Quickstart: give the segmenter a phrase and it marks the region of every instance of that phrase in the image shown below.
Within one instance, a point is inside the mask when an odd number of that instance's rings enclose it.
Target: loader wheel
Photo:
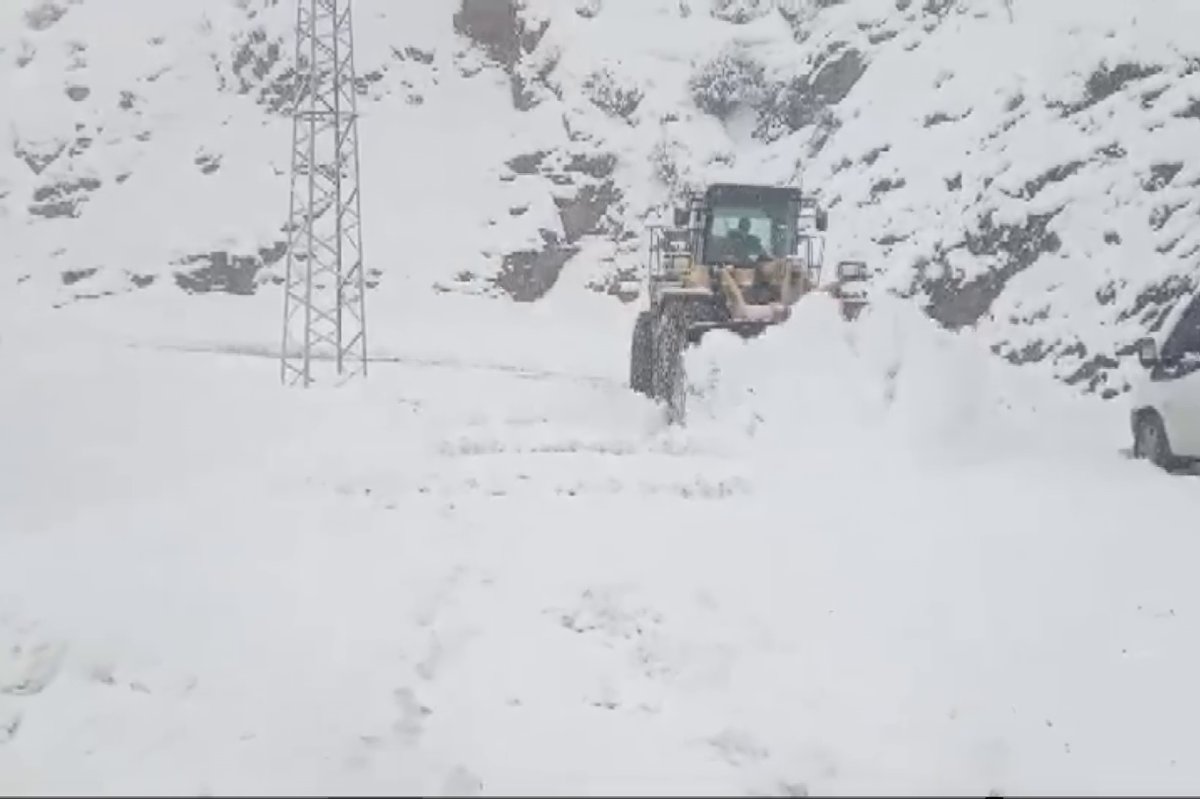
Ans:
[[[658,317],[654,337],[653,397],[666,404],[668,424],[683,424],[686,413],[686,376],[684,366],[684,350],[686,343],[686,325],[685,310],[681,305],[673,304],[663,309]]]
[[[633,329],[630,359],[630,387],[634,392],[647,396],[653,396],[654,344],[653,330],[654,316],[649,312],[643,312],[638,315]]]

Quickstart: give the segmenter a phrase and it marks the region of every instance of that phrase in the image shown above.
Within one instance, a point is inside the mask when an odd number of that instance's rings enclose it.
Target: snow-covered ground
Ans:
[[[0,345],[0,475],[0,793],[685,793],[1187,793],[1200,784],[1193,682],[1200,655],[1189,621],[1200,608],[1191,566],[1200,498],[1194,483],[1122,458],[1123,421],[1112,405],[1075,397],[996,360],[970,338],[942,333],[910,306],[883,304],[851,328],[820,298],[803,301],[794,320],[751,346],[715,337],[693,355],[693,421],[687,430],[663,428],[661,412],[625,389],[621,358],[585,360],[571,342],[623,336],[621,325],[545,307],[540,321],[514,309],[509,328],[472,326],[470,311],[503,308],[484,298],[458,298],[427,317],[430,358],[375,363],[369,383],[307,392],[280,389],[273,359],[165,347],[226,345],[214,331],[269,330],[278,310],[256,301],[191,304],[191,337],[138,333],[136,301],[122,307],[126,329],[103,328],[78,305]],[[507,329],[528,342],[501,352],[479,347],[479,334]],[[234,316],[257,303],[260,318]]]

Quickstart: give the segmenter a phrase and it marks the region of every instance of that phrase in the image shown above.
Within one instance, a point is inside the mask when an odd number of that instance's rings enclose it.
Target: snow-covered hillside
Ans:
[[[1189,154],[1200,125],[1200,50],[1190,38],[1200,7],[1188,0],[1136,4],[1115,0],[852,0],[521,0],[426,0],[420,4],[357,0],[357,62],[362,92],[366,252],[382,288],[498,293],[526,300],[583,286],[616,292],[616,277],[641,261],[640,223],[682,186],[720,177],[802,182],[833,207],[832,253],[864,255],[878,272],[880,287],[913,296],[948,326],[977,325],[985,340],[1013,362],[1043,363],[1071,383],[1108,394],[1125,386],[1119,365],[1132,341],[1196,280],[1197,163]],[[253,292],[279,274],[286,200],[292,4],[273,0],[212,0],[182,4],[143,0],[19,0],[0,8],[0,236],[5,297],[88,298],[166,281],[188,291]]]

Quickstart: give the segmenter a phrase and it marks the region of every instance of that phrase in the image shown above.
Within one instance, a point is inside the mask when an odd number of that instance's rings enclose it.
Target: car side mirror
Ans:
[[[821,209],[816,212],[815,219],[815,223],[816,229],[820,232],[825,232],[828,227],[828,214],[826,210]]]
[[[686,208],[674,208],[674,225],[678,228],[687,227],[690,222],[690,211]]]
[[[1160,356],[1156,341],[1152,338],[1144,338],[1139,340],[1136,346],[1138,359],[1142,366],[1149,368],[1160,362]]]

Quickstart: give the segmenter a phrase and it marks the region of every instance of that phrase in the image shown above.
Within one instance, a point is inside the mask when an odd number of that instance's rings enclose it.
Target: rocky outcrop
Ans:
[[[867,69],[867,63],[862,53],[850,47],[835,47],[830,50],[811,72],[799,75],[784,83],[771,88],[760,111],[758,136],[771,141],[818,123],[830,124],[823,114],[846,98]]]
[[[564,265],[578,252],[578,248],[561,242],[555,232],[542,230],[543,246],[541,250],[523,250],[504,254],[499,274],[493,279],[494,285],[514,300],[520,302],[533,302],[545,296],[558,280]]]
[[[963,240],[937,252],[935,259],[918,266],[918,287],[929,297],[926,312],[938,322],[952,330],[974,325],[990,311],[993,303],[1013,276],[1033,265],[1042,255],[1057,252],[1062,245],[1059,235],[1048,228],[1055,214],[1029,214],[1023,224],[997,224],[992,213],[988,213],[974,230],[967,232]],[[987,258],[998,262],[997,266],[970,280],[966,280],[955,274],[947,259],[956,250],[960,249],[977,258]]]
[[[522,60],[537,48],[548,28],[549,22],[530,22],[521,13],[516,0],[461,0],[460,10],[453,17],[454,30],[476,44],[495,62],[502,66],[508,75],[513,106],[520,110],[530,110],[539,103],[539,89],[545,89],[545,81],[554,63],[527,65]]]
[[[564,267],[579,250],[580,241],[590,236],[617,236],[621,232],[611,213],[623,198],[613,176],[618,161],[614,154],[602,152],[572,152],[565,149],[560,151],[538,151],[516,155],[505,164],[510,172],[501,179],[534,178],[543,180],[557,210],[561,232],[545,229],[540,230],[541,247],[510,251],[502,255],[500,271],[492,284],[516,301],[529,302],[542,298],[557,282]],[[519,217],[528,212],[527,206],[519,205],[507,209],[510,216]]]
[[[176,285],[189,293],[221,292],[238,295],[249,295],[255,293],[259,271],[277,263],[286,255],[287,245],[283,240],[270,247],[260,248],[255,254],[237,254],[224,251],[215,251],[188,256],[178,262],[174,277]]]
[[[101,182],[94,178],[83,177],[77,179],[61,181],[41,186],[34,191],[33,202],[28,208],[28,212],[34,216],[50,219],[65,217],[70,218],[78,217],[90,194],[100,188]]]
[[[845,99],[867,69],[865,54],[841,44],[830,47],[811,69],[784,80],[767,80],[765,66],[755,56],[752,48],[740,45],[728,47],[700,66],[689,82],[691,98],[697,108],[723,121],[741,109],[751,109],[757,117],[756,137],[766,141],[774,141],[810,126],[836,127],[828,114],[829,110]]]

